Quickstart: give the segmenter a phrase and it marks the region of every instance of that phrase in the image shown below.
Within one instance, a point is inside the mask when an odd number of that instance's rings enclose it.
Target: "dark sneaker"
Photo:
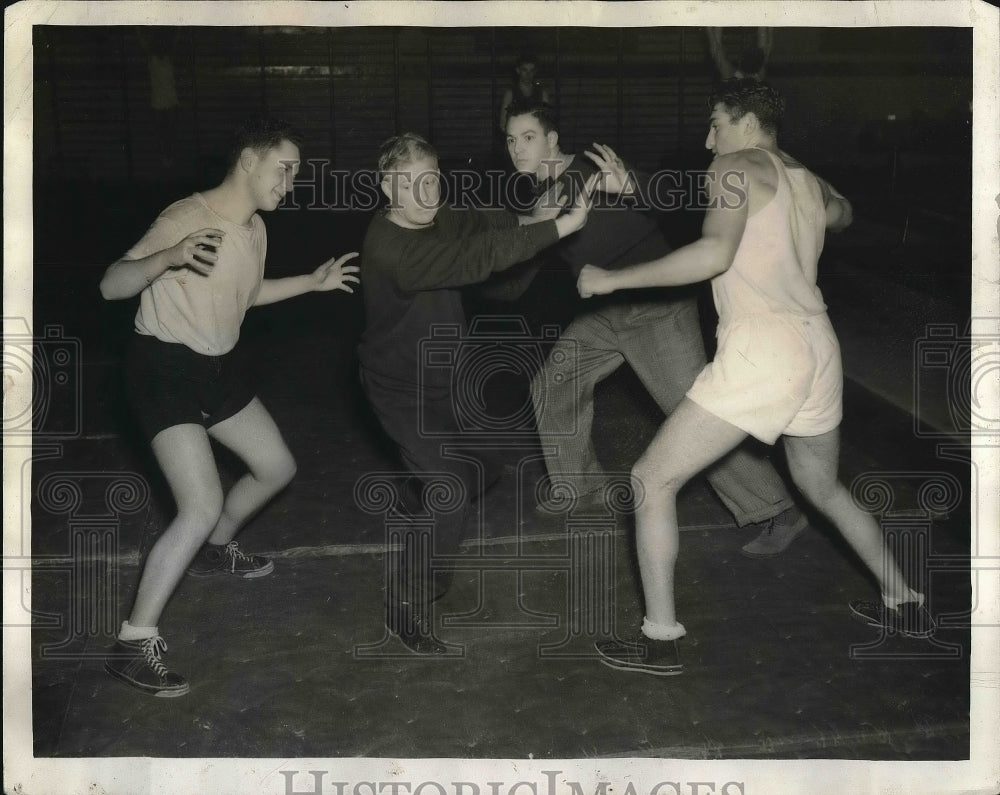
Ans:
[[[651,639],[641,634],[635,641],[623,641],[611,640],[594,643],[603,664],[620,670],[638,672],[659,676],[670,676],[682,674],[683,669],[679,656],[677,640],[660,641]]]
[[[808,521],[798,508],[793,506],[774,517],[756,524],[763,528],[757,538],[742,547],[741,551],[744,556],[752,558],[769,558],[780,554],[786,550],[791,543],[799,537],[808,526]]]
[[[167,669],[162,659],[162,655],[168,648],[162,637],[155,636],[139,641],[128,641],[118,640],[105,658],[104,668],[111,676],[144,693],[157,697],[178,697],[189,693],[189,686],[184,677]]]
[[[397,636],[410,649],[419,655],[446,655],[449,649],[434,635],[431,617],[427,612],[409,603],[402,602],[386,605],[386,626],[392,634]]]
[[[237,542],[233,541],[224,546],[205,544],[187,570],[188,575],[194,577],[206,577],[221,574],[229,574],[244,578],[256,578],[266,576],[274,570],[274,563],[269,559],[254,555],[247,555],[240,550]]]
[[[917,602],[908,602],[900,604],[897,608],[889,608],[881,600],[875,601],[854,600],[849,603],[850,610],[856,618],[871,626],[884,628],[891,634],[896,633],[911,637],[923,638],[931,636],[936,628],[936,624],[924,605]]]

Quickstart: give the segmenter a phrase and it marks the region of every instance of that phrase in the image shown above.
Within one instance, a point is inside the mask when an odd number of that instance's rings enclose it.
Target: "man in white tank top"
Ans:
[[[934,632],[934,623],[924,605],[924,596],[910,588],[888,549],[876,520],[858,508],[837,478],[842,380],[839,348],[816,283],[817,265],[826,229],[839,230],[851,223],[852,211],[848,200],[777,147],[777,132],[785,102],[771,87],[752,79],[727,80],[712,96],[710,126],[705,146],[716,156],[707,172],[710,202],[700,239],[655,261],[612,272],[586,265],[577,284],[583,298],[622,289],[682,285],[710,279],[720,319],[718,351],[632,470],[636,491],[646,496],[636,508],[637,547],[647,612],[635,641],[610,640],[596,645],[602,662],[612,667],[660,675],[678,674],[682,671],[676,641],[687,632],[677,619],[674,595],[674,571],[678,550],[676,494],[687,481],[752,435],[771,445],[783,435],[790,473],[797,487],[836,526],[880,584],[883,599],[875,602],[851,601],[850,610],[866,623],[921,638]]]

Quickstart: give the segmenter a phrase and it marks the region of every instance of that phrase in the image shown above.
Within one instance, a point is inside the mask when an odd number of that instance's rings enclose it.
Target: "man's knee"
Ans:
[[[283,488],[291,482],[297,472],[297,465],[295,459],[287,448],[272,451],[264,461],[258,463],[254,469],[254,474],[257,479],[270,485],[276,490]]]
[[[215,485],[205,487],[194,493],[186,495],[178,499],[177,510],[177,520],[185,526],[199,527],[210,531],[218,521],[223,511],[224,498],[221,486]]]
[[[632,488],[637,497],[643,494],[676,494],[686,481],[680,477],[663,471],[643,456],[633,466],[631,470]]]

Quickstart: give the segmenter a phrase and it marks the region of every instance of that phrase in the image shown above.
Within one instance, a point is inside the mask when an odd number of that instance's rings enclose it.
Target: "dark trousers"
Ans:
[[[499,477],[503,465],[488,451],[477,447],[475,437],[461,430],[456,418],[453,395],[449,389],[422,390],[415,384],[381,376],[362,366],[360,372],[362,386],[384,430],[397,446],[403,466],[412,476],[403,490],[399,510],[398,537],[393,539],[400,547],[388,568],[387,601],[426,604],[444,593],[451,579],[445,559],[457,555],[462,541],[467,537],[473,513],[471,506]]]

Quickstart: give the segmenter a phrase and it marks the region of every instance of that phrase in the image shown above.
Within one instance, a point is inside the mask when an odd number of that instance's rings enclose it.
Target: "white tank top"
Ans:
[[[777,170],[778,184],[773,199],[747,220],[742,238],[731,267],[712,280],[714,301],[722,324],[749,315],[778,313],[807,316],[825,313],[826,307],[816,282],[818,260],[824,244],[826,216],[822,193],[817,179],[806,168],[789,168],[773,152],[768,152]]]

